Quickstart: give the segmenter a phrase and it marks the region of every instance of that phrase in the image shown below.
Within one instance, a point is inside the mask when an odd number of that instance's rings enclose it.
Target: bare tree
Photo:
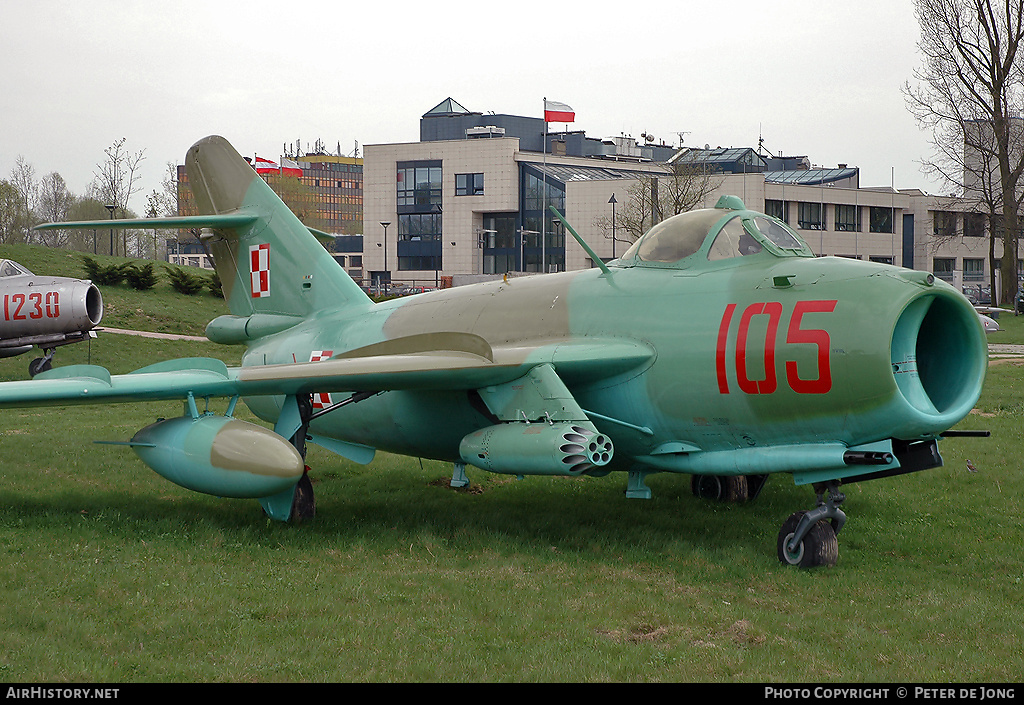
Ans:
[[[17,240],[27,242],[29,238],[30,228],[36,224],[33,213],[37,204],[38,194],[38,184],[36,179],[34,166],[25,161],[23,156],[19,155],[11,172],[10,183],[17,191],[19,197],[17,202],[15,228],[18,232]]]
[[[20,229],[18,223],[21,198],[16,187],[8,181],[0,179],[0,243],[6,243],[15,242],[20,239]]]
[[[641,176],[627,189],[627,200],[616,208],[614,228],[616,241],[631,244],[660,220],[694,209],[702,204],[707,195],[715,191],[722,181],[721,176],[709,173],[703,166],[678,161],[667,164],[665,172]],[[604,216],[595,219],[595,227],[602,229],[611,237],[612,222],[610,217]]]
[[[1024,35],[1024,0],[915,0],[915,12],[920,28],[919,48],[924,63],[915,73],[917,85],[903,87],[908,106],[921,125],[931,130],[935,156],[926,166],[991,215],[999,214],[990,236],[1001,236],[1003,251],[1000,268],[1001,291],[998,301],[1013,302],[1018,288],[1016,255],[1019,230],[1020,181],[1024,165],[1024,133],[1019,116],[1024,105],[1024,61],[1018,51]],[[994,258],[994,249],[990,249],[990,260]]]
[[[139,166],[144,159],[144,149],[132,154],[125,149],[127,138],[123,137],[104,150],[107,159],[97,165],[98,170],[93,183],[94,197],[104,201],[105,205],[113,205],[115,214],[119,209],[122,214],[128,212],[129,199],[141,189],[137,184],[140,179]],[[122,254],[128,255],[127,231],[122,231]],[[109,254],[117,254],[116,251]]]
[[[67,220],[69,212],[76,199],[68,188],[62,176],[56,172],[52,172],[43,177],[39,184],[38,215],[43,222],[57,222]],[[37,232],[42,244],[51,247],[65,247],[68,241],[68,230],[43,230]]]

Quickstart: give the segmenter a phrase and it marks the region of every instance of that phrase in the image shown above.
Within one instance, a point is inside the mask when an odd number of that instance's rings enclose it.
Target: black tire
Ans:
[[[43,358],[34,358],[29,364],[28,370],[30,377],[34,377],[40,373],[52,369],[52,364],[51,360]]]
[[[836,566],[838,554],[838,544],[836,535],[830,523],[824,520],[818,521],[808,532],[800,544],[796,552],[792,554],[785,546],[795,532],[806,511],[800,511],[791,515],[784,523],[778,535],[777,548],[778,558],[783,564],[797,566],[802,568],[825,567]]]
[[[691,489],[695,497],[708,500],[736,503],[746,501],[748,497],[748,486],[746,476],[692,475],[691,480]]]
[[[315,500],[314,493],[311,481],[307,472],[305,472],[297,483],[295,490],[290,518],[289,521],[294,524],[299,524],[305,521],[312,520],[315,516]]]

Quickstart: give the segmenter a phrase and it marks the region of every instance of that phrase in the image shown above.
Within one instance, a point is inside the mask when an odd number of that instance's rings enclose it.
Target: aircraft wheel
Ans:
[[[691,490],[696,497],[709,500],[728,502],[742,502],[748,498],[748,486],[746,476],[693,475],[691,479]]]
[[[40,373],[52,369],[52,363],[50,359],[43,357],[45,358],[37,358],[32,360],[29,364],[28,370],[30,377],[34,377]]]
[[[312,484],[308,472],[309,469],[307,465],[306,470],[296,485],[290,518],[291,523],[298,524],[304,521],[313,519],[315,515],[315,499]]]
[[[838,554],[838,544],[836,535],[830,522],[823,520],[817,522],[808,532],[794,552],[789,551],[786,546],[793,535],[806,511],[800,511],[791,515],[784,523],[778,536],[777,549],[780,562],[804,568],[821,567],[831,567],[836,565]]]

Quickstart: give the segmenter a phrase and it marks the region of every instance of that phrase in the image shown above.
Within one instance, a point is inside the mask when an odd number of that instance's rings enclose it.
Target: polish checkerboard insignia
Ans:
[[[269,263],[270,243],[250,246],[249,250],[250,256],[251,284],[252,298],[270,297],[270,268]]]
[[[312,405],[313,409],[322,409],[331,405],[332,401],[329,393],[314,393],[312,396]],[[312,350],[309,362],[316,362],[332,358],[333,350]]]

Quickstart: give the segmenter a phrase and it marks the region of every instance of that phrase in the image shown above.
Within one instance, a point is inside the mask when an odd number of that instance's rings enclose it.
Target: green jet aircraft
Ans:
[[[39,227],[200,228],[221,279],[230,314],[212,320],[206,334],[213,341],[247,346],[239,369],[207,358],[173,360],[114,377],[103,367],[80,365],[52,369],[31,380],[0,384],[0,407],[19,407],[183,398],[184,416],[157,422],[139,431],[129,443],[146,464],[178,485],[217,496],[258,498],[271,518],[299,521],[315,512],[304,457],[307,440],[363,464],[378,450],[454,462],[453,486],[466,485],[465,465],[511,475],[601,476],[615,470],[628,473],[628,497],[649,498],[645,477],[655,472],[688,473],[697,496],[729,500],[752,499],[772,473],[790,473],[798,485],[813,485],[818,505],[787,518],[776,541],[781,562],[808,567],[836,563],[838,533],[844,522],[842,484],[941,466],[936,441],[969,412],[979,397],[987,365],[987,344],[978,316],[964,296],[929,273],[834,257],[817,258],[795,232],[779,220],[746,209],[738,197],[724,196],[715,207],[681,214],[657,224],[618,259],[593,269],[510,279],[373,303],[226,140],[215,135],[199,141],[187,153],[186,166],[201,216],[50,224]],[[239,397],[274,430],[231,418]],[[196,399],[231,398],[225,416],[199,411]],[[602,261],[568,228],[597,263]]]

